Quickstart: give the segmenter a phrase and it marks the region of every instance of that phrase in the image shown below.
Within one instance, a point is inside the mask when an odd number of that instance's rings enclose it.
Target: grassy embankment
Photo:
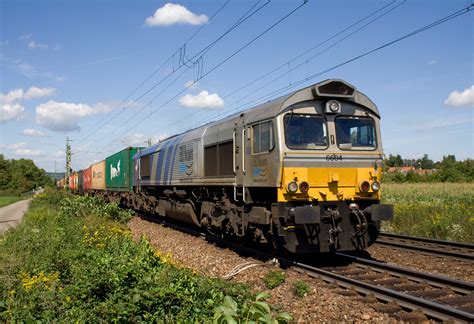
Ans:
[[[383,202],[395,204],[395,216],[392,222],[383,224],[383,229],[391,232],[446,240],[467,242],[474,243],[474,183],[405,183],[401,184],[391,183],[382,183]]]
[[[86,197],[66,197],[62,192],[48,192],[34,197],[29,211],[19,226],[0,237],[0,322],[33,321],[86,322],[113,322],[117,321],[136,322],[170,321],[175,322],[208,322],[214,319],[220,323],[224,318],[238,320],[271,320],[286,314],[274,314],[262,295],[254,296],[246,286],[231,284],[221,280],[208,278],[188,269],[177,266],[167,257],[154,250],[144,237],[139,243],[133,241],[126,223],[132,213],[119,209],[116,205],[108,204]]]
[[[0,196],[0,207],[4,207],[5,206],[16,202],[21,200],[22,198],[14,196]]]

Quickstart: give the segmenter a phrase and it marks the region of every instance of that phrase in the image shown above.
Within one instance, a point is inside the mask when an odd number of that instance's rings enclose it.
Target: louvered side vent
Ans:
[[[174,168],[179,168],[176,170],[174,170],[174,174],[179,174],[179,178],[185,178],[193,175],[194,171],[194,158],[195,148],[196,142],[194,141],[180,145],[178,153],[178,160],[179,160],[177,164],[175,164]]]

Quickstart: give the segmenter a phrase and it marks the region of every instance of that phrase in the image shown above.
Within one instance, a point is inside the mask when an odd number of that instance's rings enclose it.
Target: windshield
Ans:
[[[335,121],[337,142],[340,149],[345,150],[374,150],[376,147],[376,139],[374,122],[372,118],[362,117],[336,117]]]
[[[284,117],[285,131],[285,139],[287,147],[291,149],[325,149],[327,146],[327,133],[325,121],[323,117],[314,115],[298,115],[290,113]]]

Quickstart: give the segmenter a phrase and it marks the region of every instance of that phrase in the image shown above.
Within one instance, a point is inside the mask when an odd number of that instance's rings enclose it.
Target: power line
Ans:
[[[250,8],[225,32],[219,37],[191,58],[190,60],[194,59],[199,53],[203,55],[209,51],[212,46],[213,46],[225,36],[241,24],[259,11],[267,5],[271,0],[268,0],[262,5],[256,9],[254,8],[263,0],[259,0]],[[139,114],[146,108],[151,105],[154,100],[158,97],[175,82],[186,72],[190,69],[187,68],[165,88],[161,92],[156,95],[146,104],[142,106],[132,119]],[[170,73],[151,88],[144,94],[135,100],[141,99],[145,95],[152,91],[157,86],[166,80],[170,76],[179,70],[182,66],[186,66],[183,64],[177,69]],[[112,132],[112,134],[116,132],[120,128],[119,125]],[[189,86],[183,90],[183,92],[187,90]],[[144,118],[146,118],[151,115],[149,115]],[[127,123],[130,121],[128,119]]]
[[[370,18],[382,11],[381,14],[376,17],[357,29],[323,50],[290,70],[288,72],[293,71],[312,60],[349,37],[391,12],[406,2],[406,0],[404,0],[397,5],[384,12],[383,10],[388,8],[397,1],[394,0],[389,3],[374,11],[355,22],[344,28],[340,31],[332,35],[328,38],[320,42],[299,54],[293,58],[250,82],[242,86],[236,90],[222,97],[222,99],[226,99],[234,95],[238,92],[244,89],[283,68],[317,48],[347,31]],[[266,83],[262,86],[245,95],[247,97],[267,86],[276,80],[286,75],[287,72]],[[190,118],[196,115],[201,111],[210,107],[203,107],[193,114],[184,119]],[[229,106],[231,107],[240,101],[239,99]],[[182,123],[182,120],[178,121]],[[179,123],[177,122],[173,124]]]
[[[245,103],[230,111],[228,113],[232,112],[244,107],[257,104],[258,103],[277,96],[282,93],[299,86],[308,81],[329,72],[367,56],[394,44],[423,32],[469,12],[474,9],[474,4],[473,4],[465,8],[457,11],[443,18],[437,20],[412,32],[411,32],[375,48],[326,69],[320,71],[310,76],[299,80],[293,84],[285,86],[255,99]]]
[[[202,25],[185,41],[181,47],[177,50],[163,63],[152,71],[152,73],[146,78],[129,93],[118,105],[119,106],[126,103],[127,100],[140,88],[145,84],[157,73],[172,60],[177,52],[184,46],[189,42],[216,16],[229,4],[230,0],[228,0],[223,3],[223,5],[219,7],[217,11],[212,14],[207,23]],[[108,115],[107,115],[98,122],[98,127],[96,130],[100,129],[101,123],[105,120]],[[78,143],[81,142],[90,135],[87,135],[79,140]]]
[[[193,60],[198,56],[202,57],[206,53],[216,44],[232,31],[236,29],[240,25],[258,12],[266,6],[272,0],[267,0],[264,4],[257,8],[258,9],[252,10],[263,0],[258,0],[250,9],[246,11],[244,15],[239,18],[233,25],[216,39],[188,60]],[[178,68],[175,70],[173,66],[173,71],[168,74],[143,93],[132,102],[138,101],[148,94],[165,81],[173,74],[183,67],[183,66],[187,66],[182,59],[183,53],[186,47],[186,43],[184,43],[173,55],[147,78],[137,89],[147,82],[150,78],[164,66],[172,59],[174,60],[175,55],[179,52],[180,54],[180,60]],[[109,123],[120,115],[128,108],[132,105],[128,103],[128,105],[124,107],[114,116],[110,119],[104,124],[99,126],[86,136],[82,138],[79,142],[82,142],[85,138],[89,137],[97,131],[102,126]],[[216,13],[213,17],[223,8],[221,7]],[[193,65],[185,70],[195,66]],[[129,98],[129,95],[123,102]],[[200,61],[198,59],[195,63]],[[227,5],[227,1],[224,5]]]
[[[288,18],[305,5],[309,0],[303,0],[303,3],[298,6],[287,14],[278,20],[244,45],[216,65],[208,72],[201,77],[201,79],[207,76],[228,61],[233,57],[252,44],[257,40]],[[182,90],[177,93],[163,104],[154,110],[150,112],[150,114],[141,119],[131,127],[127,131],[127,132],[132,129],[136,127],[140,123],[151,116],[165,106],[181,95],[186,91],[187,91],[190,86],[187,86]],[[107,146],[114,142],[116,138],[114,138]]]

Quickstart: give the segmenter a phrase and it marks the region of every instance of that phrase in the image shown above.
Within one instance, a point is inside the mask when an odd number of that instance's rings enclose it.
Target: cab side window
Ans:
[[[271,151],[274,147],[274,138],[273,123],[270,121],[265,121],[267,122],[260,123],[252,126],[253,139],[252,152],[254,154],[267,152]]]

